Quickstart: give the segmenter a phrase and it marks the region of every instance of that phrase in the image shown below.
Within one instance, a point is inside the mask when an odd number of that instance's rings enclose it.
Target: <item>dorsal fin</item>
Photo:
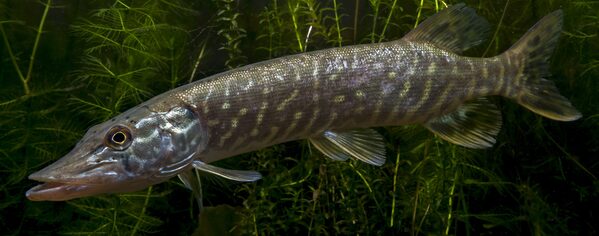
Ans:
[[[502,122],[501,114],[495,105],[483,97],[472,101],[466,102],[455,111],[429,121],[424,126],[437,135],[446,140],[455,144],[471,148],[490,148],[495,142],[495,136],[499,133]]]
[[[350,156],[369,164],[380,166],[384,164],[386,158],[385,153],[385,148],[382,136],[374,130],[370,129],[356,129],[342,132],[325,131],[321,136],[310,138],[310,142],[325,155],[334,160],[342,161],[348,159]]]
[[[490,27],[487,21],[476,14],[474,9],[467,7],[462,3],[451,6],[430,17],[420,24],[401,39],[413,42],[428,42],[440,48],[459,54],[472,47],[478,45],[482,42],[487,39]]]

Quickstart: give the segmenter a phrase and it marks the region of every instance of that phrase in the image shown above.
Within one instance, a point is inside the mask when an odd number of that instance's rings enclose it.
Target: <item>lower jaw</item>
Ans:
[[[26,196],[29,200],[34,201],[63,201],[81,197],[88,196],[96,194],[99,186],[95,188],[90,185],[80,184],[82,185],[75,184],[53,183],[49,182],[38,185],[30,189],[26,192]]]

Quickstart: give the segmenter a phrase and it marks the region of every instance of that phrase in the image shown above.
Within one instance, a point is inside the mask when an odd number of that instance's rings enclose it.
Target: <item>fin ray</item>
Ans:
[[[505,57],[521,56],[524,63],[524,67],[519,75],[516,76],[514,83],[517,87],[521,87],[520,91],[515,95],[515,99],[519,104],[540,115],[554,120],[565,121],[570,121],[575,120],[581,117],[581,113],[574,108],[568,99],[562,96],[552,81],[543,78],[549,76],[549,65],[548,61],[552,54],[557,44],[562,29],[563,21],[563,12],[559,10],[549,14],[543,18],[537,23],[505,53]]]
[[[385,153],[385,148],[382,136],[377,132],[371,129],[357,129],[344,132],[326,131],[319,137],[311,138],[310,140],[313,145],[331,159],[340,161],[347,160],[350,156],[360,160],[369,164],[380,166],[384,163],[386,158]]]
[[[424,126],[445,140],[455,144],[471,148],[487,148],[492,147],[496,140],[494,139],[500,130],[502,122],[501,114],[495,105],[491,103],[485,98],[479,98],[465,103],[453,112],[429,121]]]
[[[319,137],[310,138],[309,140],[311,144],[315,146],[316,148],[326,156],[333,160],[338,161],[345,161],[349,159],[350,155],[341,149],[337,148],[337,146],[333,143],[324,137],[323,136],[319,136]]]
[[[161,168],[160,169],[159,175],[162,176],[173,176],[177,173],[186,168],[190,162],[194,159],[195,153],[195,152],[180,160],[180,161],[170,164]]]
[[[198,170],[216,175],[230,180],[242,182],[253,182],[258,180],[262,178],[262,176],[259,172],[255,171],[241,170],[235,170],[227,169],[211,165],[198,160],[194,160],[192,164],[194,168],[198,169]]]
[[[474,9],[467,7],[462,2],[443,10],[425,20],[414,29],[404,36],[402,40],[414,42],[429,42],[436,46],[459,54],[481,43],[489,37],[490,27],[488,22],[483,18],[477,15]]]
[[[192,193],[197,203],[200,210],[200,212],[203,207],[203,201],[201,185],[201,180],[197,174],[193,173],[193,169],[189,169],[178,174],[179,179],[182,181],[185,187],[192,191]]]

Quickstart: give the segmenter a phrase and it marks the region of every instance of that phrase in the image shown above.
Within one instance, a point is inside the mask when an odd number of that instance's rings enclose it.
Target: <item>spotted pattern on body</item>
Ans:
[[[463,102],[482,94],[491,95],[505,92],[507,81],[492,83],[502,72],[506,76],[513,72],[506,69],[509,63],[500,58],[465,58],[425,43],[398,41],[372,45],[359,45],[341,48],[327,49],[328,53],[313,52],[276,59],[216,75],[202,83],[191,85],[173,93],[185,103],[197,104],[210,129],[210,149],[201,155],[202,161],[211,162],[223,157],[235,155],[278,143],[315,136],[326,130],[336,130],[420,123],[453,110]]]

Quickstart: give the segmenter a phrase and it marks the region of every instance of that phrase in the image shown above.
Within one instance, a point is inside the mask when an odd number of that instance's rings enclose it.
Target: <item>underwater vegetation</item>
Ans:
[[[507,234],[561,235],[598,234],[597,215],[599,195],[599,42],[599,3],[592,1],[547,0],[463,1],[493,25],[492,37],[482,45],[465,53],[476,57],[497,55],[508,48],[541,17],[557,9],[563,9],[565,18],[564,32],[552,59],[551,78],[565,97],[584,114],[582,119],[568,124],[544,119],[505,99],[494,99],[503,114],[503,126],[496,143],[491,149],[477,150],[460,147],[444,141],[419,126],[386,127],[377,130],[386,136],[387,163],[380,168],[356,161],[336,162],[326,158],[304,141],[286,143],[218,162],[222,167],[259,170],[265,177],[256,183],[235,183],[201,173],[204,208],[200,218],[196,200],[177,178],[135,193],[82,198],[66,202],[30,202],[24,196],[25,191],[36,184],[26,177],[59,158],[71,149],[88,128],[162,92],[228,69],[285,55],[339,46],[388,41],[400,38],[429,16],[457,1],[425,0],[336,0],[242,1],[224,0],[202,1],[131,0],[65,1],[0,0],[0,220],[0,233],[9,235],[74,234],[134,235],[139,234],[207,234],[214,232],[248,235],[317,235],[358,234],[362,235],[417,234],[450,235]]]

